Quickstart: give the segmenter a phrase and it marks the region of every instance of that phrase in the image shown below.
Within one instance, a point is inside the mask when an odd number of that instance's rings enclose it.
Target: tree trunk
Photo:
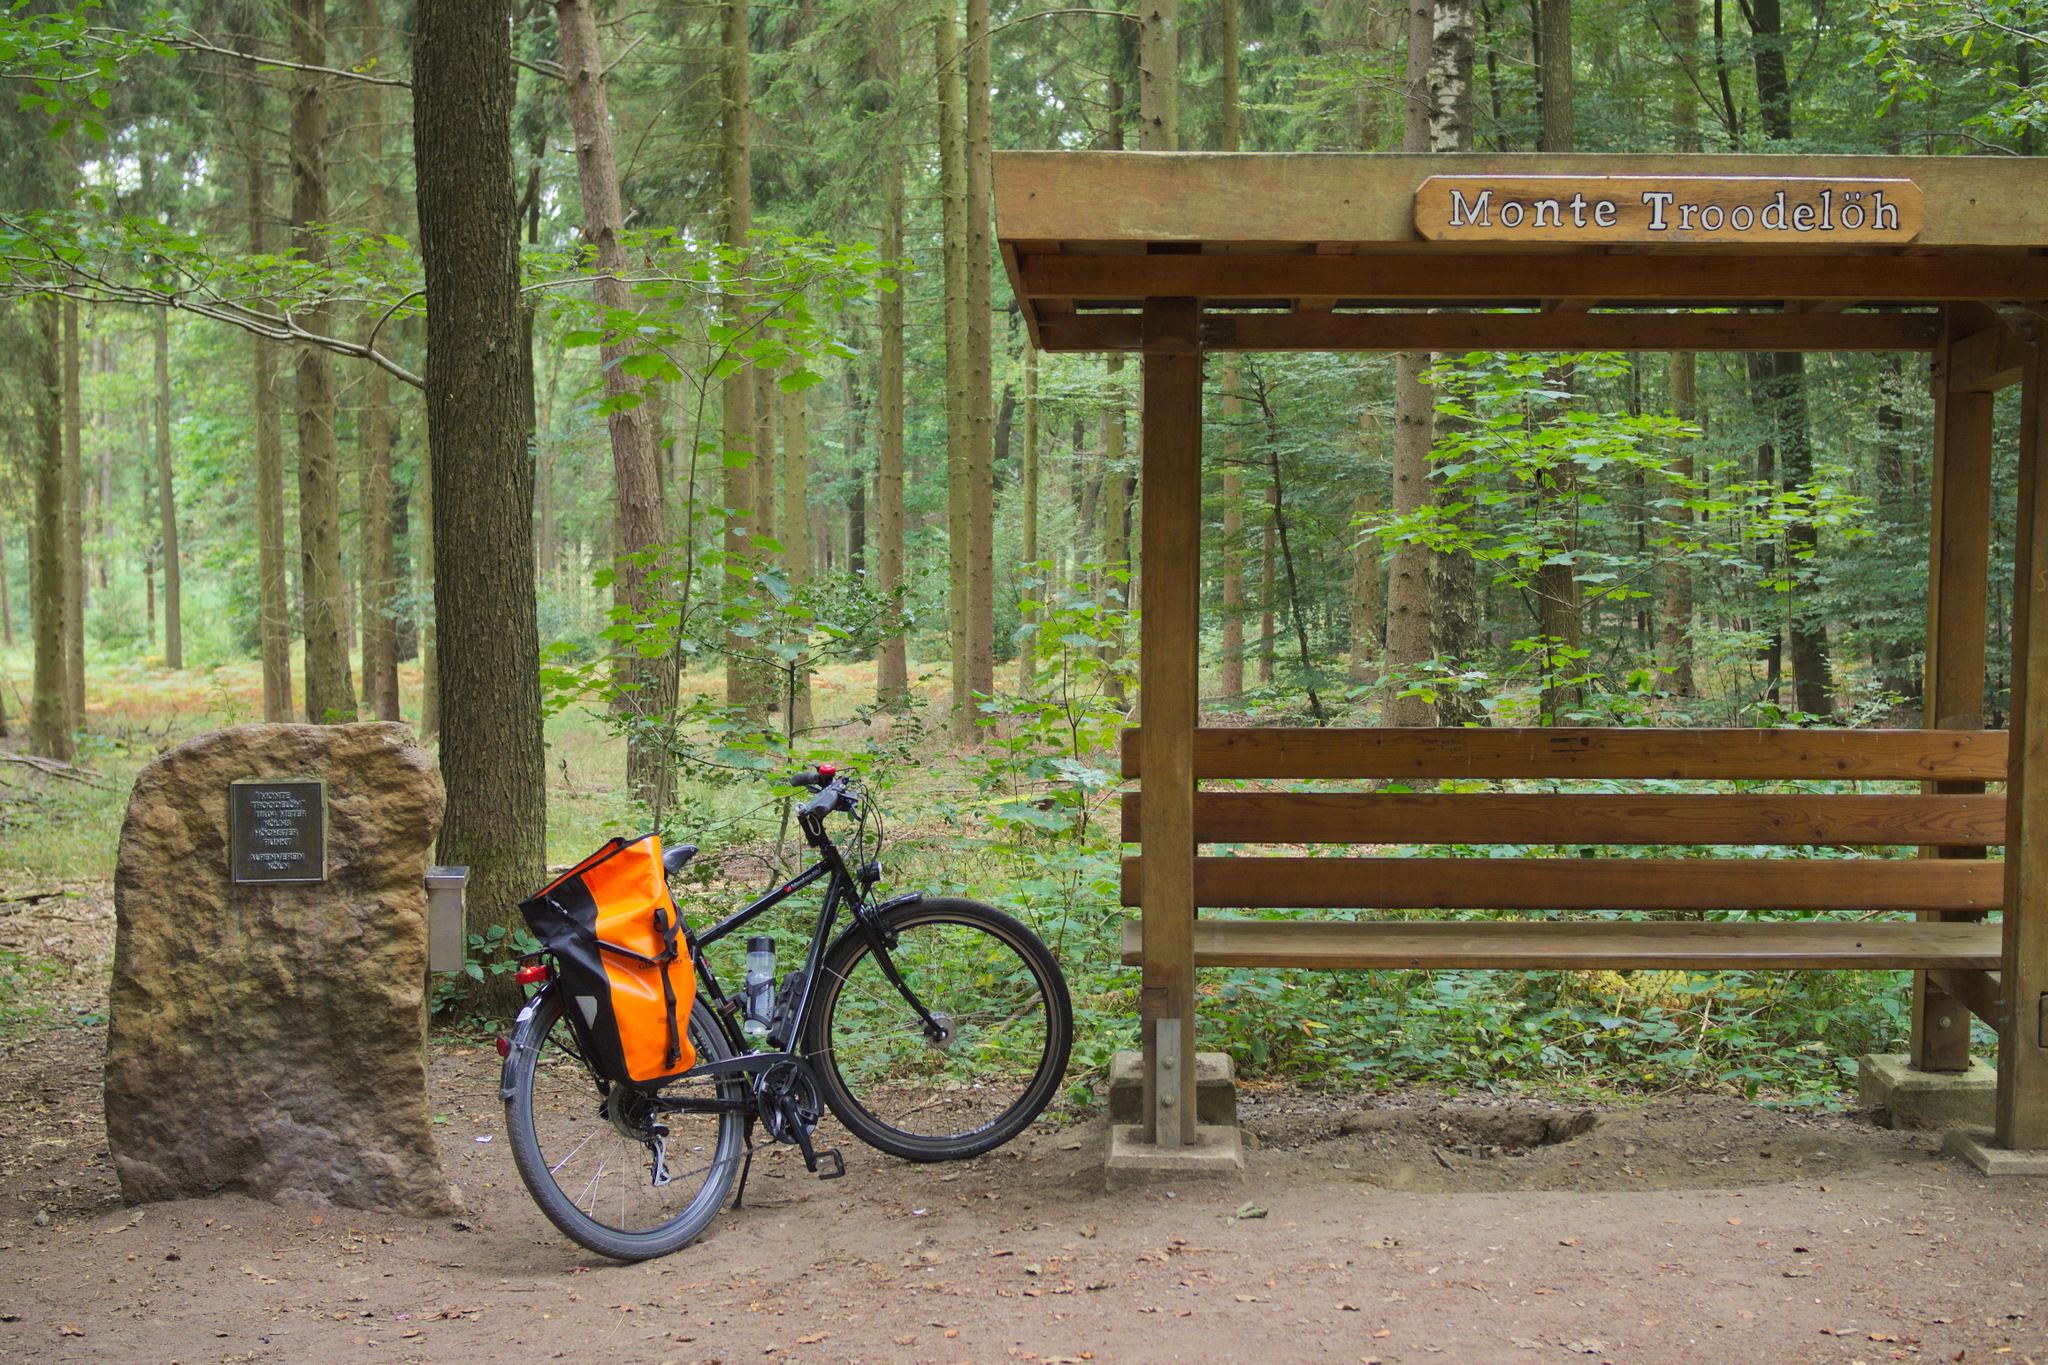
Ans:
[[[1178,146],[1179,0],[1142,0],[1138,10],[1140,120],[1140,148],[1149,151],[1174,151]]]
[[[640,387],[623,364],[632,353],[631,296],[625,278],[624,215],[596,17],[586,0],[554,0],[584,218],[583,239],[593,265],[593,293],[607,337],[599,349],[606,399],[615,406],[607,418],[614,478],[614,611],[637,632],[661,611],[649,591],[650,566],[644,557],[664,541],[661,488],[647,402],[632,402]],[[626,642],[619,677],[633,722],[627,732],[627,791],[635,800],[658,808],[666,799],[670,766],[663,729],[673,704],[676,684],[673,652],[663,647],[653,658],[643,658],[636,641]]]
[[[420,526],[420,572],[427,592],[423,593],[424,609],[420,632],[420,653],[422,674],[420,731],[423,739],[431,740],[439,734],[441,726],[440,686],[435,604],[437,597],[430,578],[435,560],[434,505],[432,474],[433,457],[431,430],[428,441],[422,443],[419,460],[418,491]]]
[[[401,718],[397,669],[396,556],[393,532],[393,414],[388,371],[372,364],[365,372],[363,400],[359,418],[363,457],[359,563],[364,695],[374,717],[393,722]],[[368,164],[367,214],[372,231],[395,231],[385,160],[386,86],[363,84],[365,153]],[[378,72],[383,71],[384,28],[380,0],[360,0],[362,61]]]
[[[170,419],[171,394],[168,358],[168,309],[154,309],[153,325],[154,394],[153,399],[154,437],[160,536],[163,567],[164,660],[169,669],[182,669],[182,583]]]
[[[1040,423],[1038,398],[1039,352],[1026,340],[1024,362],[1022,484],[1022,562],[1026,579],[1032,584],[1023,590],[1027,600],[1043,600],[1049,584],[1049,575],[1042,569],[1039,536],[1041,467],[1040,462]],[[1020,609],[1020,621],[1025,629],[1018,651],[1018,690],[1028,695],[1034,690],[1037,641],[1035,632],[1031,628],[1036,614],[1027,606]]]
[[[934,26],[942,226],[947,454],[947,528],[949,555],[949,659],[952,729],[955,740],[971,740],[976,731],[971,684],[970,580],[973,570],[972,494],[973,359],[968,301],[968,159],[956,0],[946,0]]]
[[[1276,651],[1277,560],[1275,530],[1278,514],[1279,489],[1269,484],[1266,493],[1266,514],[1262,532],[1261,595],[1261,616],[1258,646],[1257,681],[1263,686],[1274,682]]]
[[[336,447],[336,406],[332,354],[321,346],[301,345],[296,359],[299,448],[299,506],[305,660],[306,719],[319,723],[355,720],[357,711],[348,658],[341,559],[340,486]],[[326,239],[316,227],[330,222],[327,150],[328,124],[325,75],[299,69],[292,77],[291,139],[294,244],[302,260],[314,267],[324,266],[328,252]],[[292,59],[312,68],[327,65],[327,21],[324,0],[291,0]],[[331,334],[332,308],[323,302],[306,305],[298,314],[309,332]],[[173,574],[166,545],[166,587]]]
[[[255,430],[255,517],[257,537],[257,589],[259,648],[262,667],[264,720],[285,723],[293,716],[282,430],[277,389],[277,342],[256,334],[251,339],[252,406]],[[254,256],[270,251],[267,175],[262,147],[263,96],[258,81],[236,81],[246,145],[245,194],[249,248]],[[242,26],[246,33],[254,27],[246,19]]]
[[[1425,726],[1432,722],[1431,708],[1423,699],[1399,693],[1432,655],[1430,582],[1431,552],[1423,545],[1403,544],[1392,555],[1387,593],[1385,667],[1391,681],[1383,705],[1383,723],[1394,726]],[[1433,407],[1430,393],[1421,379],[1431,360],[1427,352],[1402,352],[1395,357],[1395,426],[1391,478],[1391,512],[1397,517],[1411,516],[1430,502],[1429,457],[1433,436]],[[1429,150],[1431,102],[1429,81],[1434,32],[1431,0],[1407,0],[1403,151],[1417,153]]]
[[[896,599],[903,588],[905,537],[904,474],[904,273],[892,267],[887,276],[894,287],[878,292],[879,372],[877,387],[878,451],[876,481],[878,553],[877,589],[888,602],[887,627],[877,657],[877,703],[892,711],[906,706],[909,696],[904,625]],[[890,110],[883,171],[883,256],[891,262],[903,259],[905,223],[904,189],[903,102],[894,96]],[[897,18],[890,17],[885,38],[885,54],[892,91],[900,91],[903,72],[902,38]]]
[[[801,589],[811,578],[811,546],[810,542],[808,400],[801,390],[782,393],[782,448],[783,506],[781,539],[785,572],[793,591]],[[807,661],[799,659],[792,694],[784,700],[790,709],[787,717],[790,735],[801,735],[813,726],[811,672]],[[800,638],[796,642],[801,648],[805,642]]]
[[[1692,697],[1697,689],[1692,656],[1692,624],[1694,609],[1693,569],[1690,555],[1683,551],[1666,556],[1658,624],[1659,686],[1680,697]],[[1699,0],[1671,0],[1670,40],[1678,62],[1678,77],[1673,84],[1672,118],[1675,150],[1686,154],[1700,151],[1698,81]],[[1674,352],[1668,360],[1669,394],[1673,414],[1686,422],[1697,419],[1697,361],[1694,352]],[[1694,474],[1691,443],[1680,441],[1673,454],[1671,468],[1677,482],[1690,481]],[[1691,538],[1691,510],[1681,506],[1667,509],[1664,518],[1680,541]],[[1669,491],[1672,497],[1691,496],[1675,486]]]
[[[1562,542],[1553,548],[1566,556],[1566,562],[1544,564],[1537,572],[1535,585],[1539,633],[1544,639],[1545,680],[1542,705],[1544,717],[1554,720],[1583,702],[1583,687],[1558,679],[1579,669],[1575,656],[1583,644],[1582,593],[1574,561],[1579,539],[1575,518],[1564,525]],[[1574,150],[1573,59],[1570,0],[1540,0],[1539,90],[1542,114],[1541,151],[1561,154]],[[1552,471],[1553,487],[1540,494],[1570,508],[1576,504],[1578,479],[1577,466],[1567,456]],[[1571,367],[1559,365],[1550,372],[1550,387],[1561,395],[1551,412],[1562,418],[1574,383]]]
[[[12,650],[16,644],[11,594],[11,583],[8,567],[4,516],[0,516],[0,646]]]
[[[1811,444],[1803,352],[1772,353],[1767,364],[1767,392],[1784,488],[1794,490],[1811,481]],[[1785,52],[1780,0],[1752,0],[1745,8],[1753,34],[1752,55],[1761,121],[1768,137],[1788,143],[1794,135],[1792,96]],[[1786,617],[1797,707],[1806,712],[1824,716],[1832,711],[1832,682],[1826,652],[1825,623],[1805,605],[1797,587]],[[1797,562],[1817,544],[1817,529],[1804,519],[1790,527],[1787,536],[1789,551]],[[1796,577],[1798,562],[1787,567]]]
[[[1222,538],[1222,627],[1221,690],[1226,697],[1236,697],[1244,691],[1244,487],[1239,467],[1243,445],[1237,427],[1242,418],[1241,374],[1234,357],[1224,360],[1220,375],[1223,425]],[[1241,116],[1238,0],[1220,0],[1217,8],[1221,64],[1219,84],[1221,152],[1241,151]]]
[[[450,647],[443,656],[441,767],[448,796],[437,850],[441,861],[470,868],[466,900],[471,930],[517,921],[515,906],[541,882],[545,866],[546,807],[532,535],[533,481],[523,375],[519,256],[511,148],[511,21],[507,0],[418,0],[412,75],[420,241],[425,273],[427,324],[425,392],[431,460],[435,618]],[[502,1005],[518,998],[505,976],[493,1002]]]
[[[34,349],[33,410],[35,437],[34,489],[34,523],[31,546],[31,589],[34,659],[30,753],[68,763],[73,757],[73,731],[68,700],[65,626],[63,392],[61,353],[63,340],[62,307],[55,295],[43,294],[34,300],[35,328],[30,340]]]
[[[84,730],[84,603],[82,430],[79,320],[77,302],[67,299],[63,304],[62,337],[63,436],[62,441],[63,514],[61,527],[63,612],[65,645],[65,692],[68,727],[74,732]],[[160,320],[164,310],[155,310]]]
[[[1358,534],[1351,554],[1353,573],[1350,596],[1350,651],[1348,661],[1348,675],[1354,683],[1369,683],[1380,674],[1380,653],[1379,626],[1384,607],[1380,545],[1376,534]],[[1354,522],[1368,524],[1378,516],[1378,499],[1374,494],[1364,493],[1356,497],[1353,510]]]
[[[749,250],[752,219],[750,131],[751,111],[748,0],[725,0],[722,12],[721,67],[722,95],[721,165],[724,205],[724,240],[728,250],[743,255]],[[753,519],[754,481],[748,458],[754,447],[754,378],[744,366],[724,379],[722,401],[722,445],[725,456],[721,497],[725,512],[721,592],[729,605],[745,592],[751,558],[749,528]],[[758,704],[745,656],[746,638],[733,629],[725,637],[727,705],[750,708]],[[745,326],[746,300],[738,288],[722,295],[724,325],[736,330]]]

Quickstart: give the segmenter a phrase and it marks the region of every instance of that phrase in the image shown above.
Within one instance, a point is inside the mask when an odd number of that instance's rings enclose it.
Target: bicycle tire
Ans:
[[[743,1118],[733,1111],[717,1116],[717,1136],[703,1184],[676,1218],[645,1230],[629,1231],[609,1226],[581,1208],[556,1179],[543,1152],[533,1112],[535,1085],[541,1051],[562,1019],[563,1003],[559,993],[550,991],[530,1004],[515,1029],[505,1068],[505,1096],[508,1138],[521,1180],[550,1222],[571,1240],[593,1252],[620,1261],[633,1262],[670,1254],[700,1237],[730,1197],[744,1152]],[[732,1052],[707,1005],[699,998],[692,1010],[688,1029],[700,1063],[729,1058]],[[736,1096],[744,1094],[736,1080],[717,1082],[721,1094]]]
[[[832,1025],[847,983],[872,952],[868,935],[857,927],[847,929],[829,948],[823,960],[817,998],[807,1022],[804,1046],[826,1105],[854,1137],[883,1152],[918,1162],[958,1160],[980,1155],[1014,1138],[1046,1108],[1063,1079],[1073,1040],[1072,1010],[1067,985],[1055,958],[1035,933],[1013,917],[986,904],[956,898],[933,897],[885,912],[880,919],[883,930],[899,935],[922,926],[946,924],[980,931],[1015,953],[1034,981],[1046,1009],[1046,1037],[1035,1070],[1017,1098],[994,1119],[963,1133],[915,1134],[874,1114],[854,1093],[843,1074],[840,1049],[831,1039]],[[926,1007],[949,1014],[946,1000],[925,998]],[[922,998],[932,983],[912,983]]]

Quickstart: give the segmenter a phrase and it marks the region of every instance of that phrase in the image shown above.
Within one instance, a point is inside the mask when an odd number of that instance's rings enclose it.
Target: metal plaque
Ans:
[[[230,872],[234,883],[314,883],[326,880],[326,809],[324,780],[248,780],[232,781],[229,792]]]

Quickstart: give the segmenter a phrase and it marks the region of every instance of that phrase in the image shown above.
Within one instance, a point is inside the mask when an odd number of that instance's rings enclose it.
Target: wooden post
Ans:
[[[1196,1138],[1194,974],[1192,956],[1195,857],[1193,748],[1198,709],[1202,409],[1198,303],[1191,299],[1147,299],[1143,315],[1141,499],[1141,620],[1142,894],[1143,950],[1141,1008],[1145,1086],[1144,1139],[1163,1148],[1192,1145]]]
[[[1931,729],[1981,729],[1987,653],[1987,609],[1994,393],[1958,388],[1952,358],[1955,342],[1999,321],[1982,305],[1951,305],[1944,309],[1944,326],[1934,365],[1935,445],[1930,484],[1932,510],[1923,705],[1924,724]],[[1910,1064],[1930,1071],[1960,1071],[1969,1068],[1970,1011],[1923,972],[1915,972]],[[1982,793],[1982,783],[1932,783],[1923,788],[1929,792]],[[1981,849],[1925,848],[1922,857],[1984,856]],[[1982,918],[1974,913],[1922,912],[1921,919]]]
[[[2024,369],[2015,558],[2011,732],[2001,981],[2003,1000],[1997,1082],[1996,1141],[2009,1150],[2048,1149],[2048,1008],[2048,487],[2048,406],[2042,401],[2048,381],[2048,344],[2036,343]]]

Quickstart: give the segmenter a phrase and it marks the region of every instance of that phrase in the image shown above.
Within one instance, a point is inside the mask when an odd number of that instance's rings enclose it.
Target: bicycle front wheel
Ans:
[[[505,1068],[508,1136],[517,1168],[532,1197],[552,1223],[575,1242],[600,1255],[631,1262],[671,1253],[702,1235],[731,1193],[743,1154],[743,1116],[737,1109],[709,1112],[676,1111],[669,1104],[679,1097],[718,1097],[735,1102],[746,1093],[738,1080],[675,1082],[656,1092],[601,1082],[586,1061],[558,991],[550,991],[522,1015]],[[701,999],[690,1013],[689,1033],[699,1064],[731,1056],[727,1041]]]
[[[980,903],[950,898],[931,898],[884,913],[879,923],[892,942],[879,959],[868,934],[856,926],[841,936],[825,955],[804,1042],[828,1107],[857,1138],[885,1152],[916,1161],[958,1160],[991,1150],[1020,1133],[1050,1102],[1066,1070],[1073,1030],[1068,989],[1056,961],[1038,937],[1011,916]],[[892,970],[941,1025],[937,1040],[891,978]]]

